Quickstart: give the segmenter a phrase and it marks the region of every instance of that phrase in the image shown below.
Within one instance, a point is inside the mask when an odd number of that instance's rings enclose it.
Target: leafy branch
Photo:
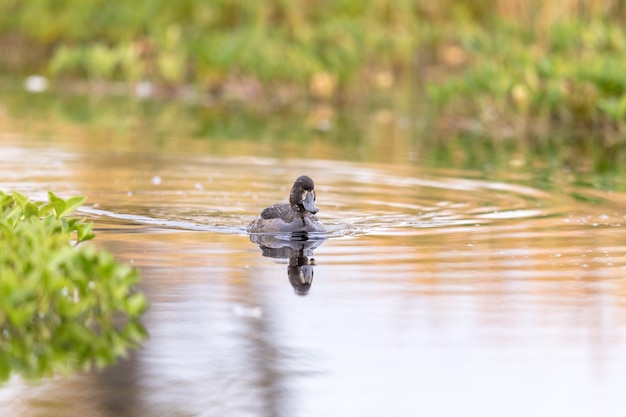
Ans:
[[[97,251],[93,247],[76,245],[93,238],[93,224],[77,217],[66,217],[85,201],[85,197],[73,197],[65,200],[50,192],[47,203],[33,202],[19,193],[6,194],[0,191],[0,308],[0,381],[6,380],[14,371],[28,378],[39,378],[60,373],[66,373],[95,366],[102,367],[112,363],[129,349],[138,345],[147,335],[139,319],[148,306],[143,294],[134,289],[139,280],[138,272],[127,265],[119,263],[107,251]]]

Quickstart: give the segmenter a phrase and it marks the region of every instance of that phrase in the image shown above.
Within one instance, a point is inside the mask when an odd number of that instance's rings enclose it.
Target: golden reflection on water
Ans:
[[[499,182],[407,167],[310,160],[208,155],[181,139],[191,152],[183,154],[78,150],[41,144],[0,143],[0,190],[16,190],[38,199],[50,188],[61,195],[84,194],[89,198],[82,212],[96,223],[97,244],[142,270],[142,286],[153,306],[145,318],[151,338],[126,361],[107,370],[40,382],[36,388],[15,378],[0,391],[0,415],[77,415],[90,410],[93,415],[383,415],[502,415],[514,408],[524,415],[552,415],[544,410],[566,410],[568,415],[608,415],[625,404],[626,341],[624,195],[573,187],[543,192],[520,181]],[[262,207],[285,200],[294,179],[304,172],[315,178],[320,216],[330,230],[327,241],[311,250],[313,278],[306,297],[295,297],[288,259],[267,257],[243,230]],[[571,197],[574,192],[602,200],[599,204],[583,203]]]

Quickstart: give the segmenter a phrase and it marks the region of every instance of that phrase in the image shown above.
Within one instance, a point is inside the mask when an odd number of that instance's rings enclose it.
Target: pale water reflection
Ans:
[[[287,271],[289,281],[293,287],[296,294],[301,295],[307,295],[313,282],[315,261],[313,257],[315,249],[321,245],[326,238],[325,234],[319,233],[294,232],[285,234],[250,234],[250,240],[255,243],[258,244],[264,256],[279,259],[287,259],[289,263]]]
[[[0,416],[418,416],[622,416],[626,407],[626,218],[626,196],[564,184],[557,189],[537,189],[528,178],[488,180],[469,172],[424,170],[414,167],[251,156],[228,157],[197,152],[172,155],[145,152],[81,151],[71,147],[4,139],[0,144],[0,188],[43,199],[48,188],[63,196],[83,194],[89,197],[82,213],[95,221],[98,235],[95,244],[140,268],[151,308],[144,318],[151,339],[120,364],[101,371],[29,383],[15,377],[0,389]],[[306,172],[315,178],[320,219],[329,227],[324,240],[251,240],[244,228],[263,206],[284,200],[294,178]],[[573,194],[593,197],[594,203],[583,202]]]

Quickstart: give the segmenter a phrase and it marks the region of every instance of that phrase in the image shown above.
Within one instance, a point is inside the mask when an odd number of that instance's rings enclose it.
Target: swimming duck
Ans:
[[[289,204],[275,204],[264,209],[261,213],[247,228],[247,233],[269,233],[302,232],[324,232],[325,228],[315,215],[319,210],[315,203],[316,197],[313,180],[309,176],[303,175],[296,179],[291,190],[289,198]]]

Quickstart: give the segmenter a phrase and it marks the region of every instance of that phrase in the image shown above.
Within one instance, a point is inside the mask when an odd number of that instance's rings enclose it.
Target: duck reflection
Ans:
[[[297,295],[304,296],[308,294],[313,281],[315,261],[313,257],[313,251],[325,241],[324,237],[317,235],[313,235],[306,232],[294,232],[280,235],[255,234],[250,235],[250,240],[260,246],[263,256],[289,260],[288,269],[288,275],[289,281]]]

